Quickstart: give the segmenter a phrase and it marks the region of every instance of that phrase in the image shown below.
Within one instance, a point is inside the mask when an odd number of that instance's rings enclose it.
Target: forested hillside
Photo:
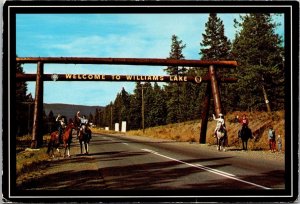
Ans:
[[[96,111],[96,109],[100,109],[99,110],[103,107],[97,106],[87,106],[71,104],[50,104],[44,103],[44,110],[46,115],[50,115],[49,114],[51,110],[55,117],[56,116],[59,114],[66,116],[68,118],[73,118],[77,112],[78,111],[82,112],[81,113],[81,115],[86,115],[87,117],[91,114],[94,115]]]
[[[219,84],[223,114],[235,111],[257,111],[268,112],[280,110],[284,110],[285,88],[284,50],[282,37],[275,33],[276,23],[272,21],[272,15],[263,13],[249,14],[243,16],[235,20],[235,25],[238,30],[235,38],[232,43],[225,35],[223,22],[217,15],[212,13],[209,16],[200,46],[199,58],[203,60],[235,60],[239,63],[236,69],[223,69],[220,66],[216,71],[218,77],[234,77],[238,79],[237,83],[226,84],[226,83]],[[127,121],[128,129],[140,129],[143,127],[150,127],[192,120],[199,119],[202,112],[205,92],[211,85],[210,83],[195,84],[189,83],[181,83],[171,82],[162,86],[157,83],[146,82],[146,83],[137,82],[133,94],[129,94],[124,88],[116,97],[115,101],[107,106],[96,115],[100,118],[99,126],[111,126],[116,122]],[[165,68],[166,74],[178,76],[182,75],[197,76],[206,76],[208,72],[208,67],[188,67],[170,66]],[[171,46],[169,59],[185,59],[184,54],[184,48],[187,46],[174,34],[171,38]],[[210,107],[210,116],[213,112],[213,107]]]

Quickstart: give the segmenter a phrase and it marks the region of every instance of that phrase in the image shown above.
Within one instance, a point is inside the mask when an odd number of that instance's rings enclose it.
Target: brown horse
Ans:
[[[67,156],[70,157],[70,145],[72,138],[72,128],[73,130],[75,128],[74,124],[71,119],[69,122],[69,123],[62,134],[62,138],[63,144],[65,149],[64,156],[66,156],[66,152],[68,152]],[[50,133],[50,140],[48,144],[48,148],[47,151],[48,155],[51,151],[52,153],[52,157],[54,157],[54,153],[53,148],[56,148],[59,152],[58,148],[60,144],[59,139],[59,132],[57,131]]]
[[[83,153],[83,149],[82,145],[84,145],[81,143],[84,143],[85,150],[85,154],[88,154],[89,153],[89,149],[88,148],[89,142],[92,136],[92,132],[88,126],[86,125],[82,125],[82,127],[80,129],[78,138],[80,143],[81,153],[81,154]]]

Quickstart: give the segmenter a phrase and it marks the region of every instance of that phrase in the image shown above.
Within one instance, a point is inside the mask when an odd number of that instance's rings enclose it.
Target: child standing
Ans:
[[[270,151],[272,151],[274,153],[276,149],[276,142],[275,131],[271,125],[269,128],[268,135],[269,143]]]
[[[277,141],[278,147],[278,151],[281,152],[282,150],[282,140],[281,135],[278,135]]]

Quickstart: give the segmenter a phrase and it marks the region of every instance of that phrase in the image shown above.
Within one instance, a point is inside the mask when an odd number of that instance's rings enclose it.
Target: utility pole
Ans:
[[[145,84],[142,84],[142,121],[143,133],[145,132],[144,119],[145,119],[144,116],[144,90],[143,92],[144,87],[143,86]]]
[[[265,102],[267,107],[267,110],[270,114],[271,110],[268,98],[265,88],[264,83],[264,76],[262,76],[262,89],[264,97]]]
[[[112,117],[112,102],[111,105],[111,129],[113,130]]]

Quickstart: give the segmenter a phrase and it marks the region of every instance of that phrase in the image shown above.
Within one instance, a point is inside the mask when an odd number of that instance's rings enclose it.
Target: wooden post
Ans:
[[[43,63],[39,62],[37,64],[37,71],[36,84],[35,93],[34,112],[32,136],[32,139],[31,148],[36,148],[42,145],[42,125],[43,119],[42,121],[43,105],[43,78],[42,80],[43,72]]]
[[[199,143],[204,144],[206,143],[206,137],[207,127],[209,112],[210,105],[211,91],[211,86],[208,82],[204,101],[203,105],[203,109],[201,119],[201,123],[200,138]]]
[[[214,66],[212,65],[210,65],[209,68],[209,75],[211,79],[211,87],[214,103],[215,113],[217,117],[222,111],[220,95],[219,90],[218,83],[216,75]]]

